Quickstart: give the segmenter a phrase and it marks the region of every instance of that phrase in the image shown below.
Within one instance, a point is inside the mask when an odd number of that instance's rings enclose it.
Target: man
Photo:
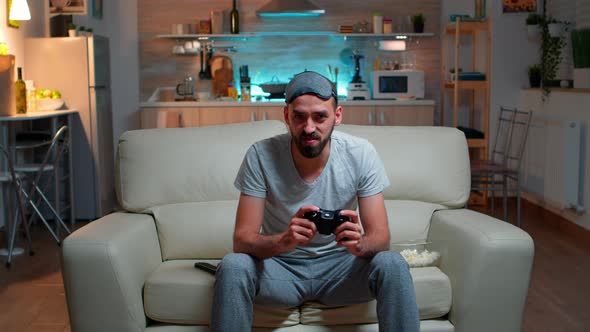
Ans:
[[[342,108],[337,105],[337,95],[331,82],[319,73],[307,71],[295,76],[287,86],[284,116],[289,132],[256,143],[248,150],[234,183],[241,193],[237,210],[234,238],[234,253],[225,256],[217,269],[211,326],[212,331],[245,331],[251,329],[253,318],[253,303],[285,308],[295,307],[312,300],[327,305],[345,305],[377,299],[377,313],[380,331],[419,331],[419,320],[413,285],[407,264],[398,253],[389,250],[389,230],[382,191],[389,183],[382,164],[374,148],[368,141],[332,130],[342,121]],[[320,209],[333,210],[342,209],[341,214],[351,219],[336,228],[333,235],[320,235],[315,224],[304,217],[304,213]],[[356,211],[358,205],[362,228]]]

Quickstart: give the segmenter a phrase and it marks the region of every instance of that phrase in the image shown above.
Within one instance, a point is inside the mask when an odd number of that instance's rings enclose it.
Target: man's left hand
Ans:
[[[335,229],[336,240],[339,246],[345,247],[352,255],[358,256],[361,254],[360,245],[359,247],[362,237],[362,229],[359,223],[358,219],[358,215],[356,211],[350,210],[341,210],[340,215],[349,217],[350,221],[348,221],[342,224]]]

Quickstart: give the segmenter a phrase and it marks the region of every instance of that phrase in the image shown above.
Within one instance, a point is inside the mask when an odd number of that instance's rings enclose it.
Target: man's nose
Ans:
[[[308,117],[305,124],[304,131],[306,134],[310,134],[314,132],[315,132],[315,124],[312,118],[310,117]]]

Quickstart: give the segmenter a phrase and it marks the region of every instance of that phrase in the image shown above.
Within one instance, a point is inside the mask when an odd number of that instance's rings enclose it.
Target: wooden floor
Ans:
[[[560,218],[545,210],[524,202],[523,207],[523,227],[535,240],[535,257],[530,289],[525,310],[523,330],[527,332],[548,331],[590,331],[590,276],[590,232],[564,223]],[[60,268],[59,249],[44,229],[37,225],[34,230],[34,241],[35,255],[31,257],[26,255],[15,257],[10,271],[0,265],[0,332],[62,332],[70,330]],[[3,234],[0,234],[0,247],[5,245]],[[497,208],[496,215],[500,214]]]

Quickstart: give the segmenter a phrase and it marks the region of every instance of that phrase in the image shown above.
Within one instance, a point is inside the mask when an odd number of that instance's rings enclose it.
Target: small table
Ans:
[[[0,116],[0,143],[11,151],[12,156],[14,161],[15,152],[13,148],[15,141],[15,132],[10,125],[19,122],[46,119],[50,119],[50,128],[52,136],[59,130],[58,121],[61,117],[66,117],[66,122],[69,129],[68,136],[69,142],[72,142],[72,132],[73,116],[79,112],[76,110],[59,110],[57,111],[44,111],[4,116]],[[70,222],[72,225],[75,221],[74,189],[73,176],[72,149],[69,149],[68,163],[67,167],[70,178],[68,191],[70,196]],[[6,225],[7,210],[3,209],[0,213],[0,226]],[[0,170],[6,170],[8,166],[4,159],[0,165]],[[3,202],[5,193],[4,190],[0,190],[0,202]],[[59,179],[56,179],[57,186]]]

